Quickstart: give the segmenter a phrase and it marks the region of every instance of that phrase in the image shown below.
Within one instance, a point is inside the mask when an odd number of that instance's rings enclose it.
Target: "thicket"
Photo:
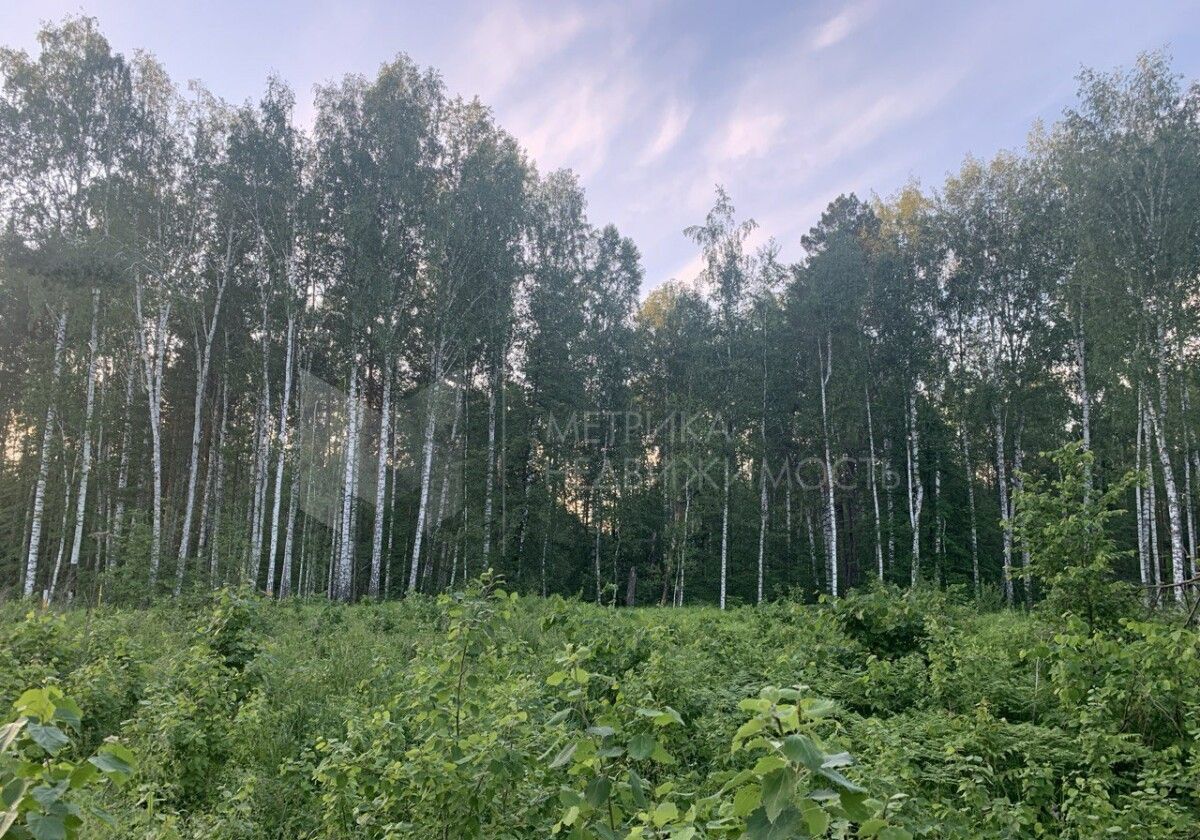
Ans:
[[[1120,618],[1095,628],[1068,611],[984,611],[962,593],[874,588],[820,606],[781,602],[755,608],[612,609],[562,600],[518,597],[487,577],[460,595],[348,606],[311,602],[276,603],[234,591],[133,611],[118,608],[28,613],[17,603],[0,608],[0,701],[6,709],[30,686],[47,686],[78,704],[54,761],[81,762],[115,740],[138,767],[131,784],[70,790],[90,837],[244,838],[829,837],[1193,837],[1200,810],[1195,708],[1200,707],[1200,636],[1173,617],[1153,616],[1134,598]],[[111,825],[89,814],[95,806],[110,815]]]

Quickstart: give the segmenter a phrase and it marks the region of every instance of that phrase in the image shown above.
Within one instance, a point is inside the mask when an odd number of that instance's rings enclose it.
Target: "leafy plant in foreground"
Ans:
[[[63,727],[79,732],[82,714],[78,706],[58,689],[51,687],[27,690],[13,705],[19,717],[0,729],[0,804],[4,809],[0,816],[0,837],[29,838],[36,840],[63,840],[78,837],[86,812],[108,822],[108,816],[93,806],[83,806],[76,801],[79,790],[104,780],[123,785],[135,772],[133,755],[127,748],[112,740],[105,742],[94,755],[78,763],[58,757],[72,742]]]

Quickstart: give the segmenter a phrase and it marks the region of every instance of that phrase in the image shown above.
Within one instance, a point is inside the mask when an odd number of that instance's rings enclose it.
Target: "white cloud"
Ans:
[[[772,149],[785,123],[784,114],[775,111],[739,108],[729,120],[713,145],[713,154],[718,160],[731,161],[746,158],[760,157]]]
[[[632,77],[612,76],[603,71],[582,69],[561,79],[558,83],[543,86],[536,94],[517,103],[505,120],[505,124],[526,148],[543,171],[568,166],[585,178],[600,168],[607,159],[613,138],[629,118],[630,106],[636,86]]]
[[[590,24],[589,18],[577,9],[560,6],[549,10],[542,7],[530,8],[515,2],[502,2],[494,5],[484,14],[464,45],[464,62],[469,68],[469,78],[473,85],[472,94],[479,94],[485,101],[496,97],[512,84],[544,62],[565,50]]]
[[[672,101],[668,107],[661,121],[657,132],[652,140],[643,151],[638,161],[639,165],[644,166],[657,160],[673,148],[681,137],[688,124],[691,114],[691,109],[682,105],[676,101]]]
[[[855,30],[867,22],[873,10],[874,4],[870,2],[858,2],[846,6],[839,12],[819,26],[810,41],[811,48],[816,52],[830,47],[842,41]]]

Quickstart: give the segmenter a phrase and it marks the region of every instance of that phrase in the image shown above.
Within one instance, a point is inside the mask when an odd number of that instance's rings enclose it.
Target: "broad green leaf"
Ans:
[[[679,815],[677,806],[672,802],[661,802],[654,810],[652,817],[652,821],[656,827],[661,827],[672,821],[678,819]]]
[[[876,817],[864,821],[859,827],[858,833],[860,837],[873,837],[883,828],[887,825],[886,820]]]
[[[801,816],[796,808],[789,806],[773,821],[768,819],[765,808],[759,808],[747,819],[745,837],[749,840],[793,840],[802,829]]]
[[[56,726],[52,724],[39,724],[31,722],[26,726],[26,733],[46,752],[51,755],[55,754],[69,743],[67,736]]]
[[[611,792],[611,782],[606,776],[600,776],[592,779],[588,784],[585,790],[585,798],[590,805],[596,808],[601,807],[608,799]]]
[[[630,757],[636,760],[644,760],[649,758],[654,752],[657,746],[654,736],[644,733],[632,737],[628,743],[628,749]]]
[[[574,755],[578,747],[578,742],[572,742],[562,749],[556,756],[549,765],[551,769],[555,769],[568,763]]]
[[[818,803],[810,799],[804,799],[799,806],[808,833],[814,836],[823,836],[827,830],[830,822],[830,815]]]
[[[745,816],[755,810],[761,803],[762,798],[761,793],[761,789],[759,785],[756,784],[752,785],[747,785],[738,790],[734,798],[733,807],[734,814],[738,816]]]
[[[838,771],[834,769],[823,767],[818,767],[817,772],[826,779],[842,790],[854,793],[864,793],[865,789],[850,780]]]
[[[836,768],[850,766],[854,763],[851,755],[846,751],[826,756],[822,766],[828,768]]]
[[[102,745],[96,756],[91,757],[88,761],[119,785],[124,784],[136,771],[136,762],[132,753],[120,743],[110,742]]]
[[[790,769],[782,768],[772,772],[763,778],[762,785],[762,803],[769,821],[774,822],[790,801],[793,790],[793,784],[795,777]]]
[[[629,771],[629,779],[632,796],[637,807],[643,809],[648,806],[648,801],[645,793],[643,781],[640,776],[632,767]]]
[[[29,811],[26,815],[26,827],[35,840],[66,840],[67,835],[64,821],[62,817],[55,815],[44,815]]]
[[[792,734],[785,738],[782,745],[782,750],[789,760],[794,763],[815,771],[822,767],[826,754],[805,734]]]

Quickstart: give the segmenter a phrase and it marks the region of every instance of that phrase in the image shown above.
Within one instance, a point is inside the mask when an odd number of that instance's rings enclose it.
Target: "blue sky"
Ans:
[[[821,0],[817,2],[521,2],[274,2],[105,0],[0,4],[0,42],[33,50],[39,21],[81,11],[96,16],[116,49],[153,51],[179,83],[198,78],[227,101],[257,97],[269,72],[278,72],[297,89],[299,121],[310,122],[312,87],[348,72],[370,73],[399,51],[441,71],[451,92],[482,97],[543,170],[572,167],[587,189],[592,222],[613,222],[643,250],[647,290],[669,278],[694,276],[700,263],[681,230],[703,219],[717,182],[728,187],[740,214],[758,220],[757,243],[775,236],[788,259],[800,257],[799,237],[838,192],[889,195],[912,178],[934,187],[970,153],[983,157],[1020,146],[1035,118],[1052,122],[1073,99],[1079,68],[1129,65],[1139,51],[1168,45],[1179,73],[1200,77],[1200,4],[1184,2],[903,2],[899,0]]]

